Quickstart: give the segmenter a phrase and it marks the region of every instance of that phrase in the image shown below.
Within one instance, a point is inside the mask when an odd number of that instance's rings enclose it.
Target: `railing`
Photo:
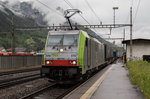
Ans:
[[[0,56],[0,69],[7,68],[14,68],[18,67],[31,66],[35,66],[43,64],[42,63],[42,55],[38,55],[36,56]]]

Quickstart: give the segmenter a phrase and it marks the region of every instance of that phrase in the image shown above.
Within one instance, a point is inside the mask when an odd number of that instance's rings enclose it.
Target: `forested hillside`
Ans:
[[[11,37],[12,27],[12,15],[14,15],[14,23],[15,27],[25,27],[34,26],[44,25],[48,24],[42,19],[44,17],[41,14],[37,16],[40,16],[39,21],[38,18],[35,19],[29,16],[25,15],[25,14],[27,10],[29,14],[30,9],[31,11],[30,13],[34,12],[37,9],[32,9],[31,5],[26,3],[23,3],[24,6],[21,7],[21,9],[23,12],[24,10],[23,15],[16,15],[16,14],[12,12],[12,8],[11,10],[3,5],[1,5],[0,14],[0,47],[4,47],[6,49],[11,48],[11,41],[12,35]],[[44,47],[45,41],[47,34],[48,31],[16,31],[15,29],[15,47],[23,47],[28,49],[28,51],[33,51],[31,50],[37,51],[42,50]],[[28,7],[28,11],[27,9]]]

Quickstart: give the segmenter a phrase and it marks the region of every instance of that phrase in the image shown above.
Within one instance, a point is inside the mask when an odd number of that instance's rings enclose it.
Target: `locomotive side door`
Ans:
[[[91,39],[87,39],[87,46],[88,44],[87,49],[87,57],[88,67],[92,66],[91,65]]]

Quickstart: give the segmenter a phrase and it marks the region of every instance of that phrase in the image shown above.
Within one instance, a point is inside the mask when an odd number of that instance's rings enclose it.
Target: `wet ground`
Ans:
[[[124,67],[122,63],[118,61],[115,65],[112,66],[112,68],[105,78],[102,83],[98,88],[91,98],[92,99],[144,99],[144,95],[141,93],[139,89],[135,88],[134,87],[130,82],[129,78],[127,76],[128,72]]]
[[[108,66],[102,70],[93,77],[90,79],[85,83],[79,87],[75,90],[71,92],[71,93],[64,97],[64,99],[98,99],[144,99],[144,95],[142,94],[138,88],[134,88],[134,85],[131,84],[129,79],[127,75],[128,73],[128,72],[123,65],[121,60],[119,60],[114,63]]]

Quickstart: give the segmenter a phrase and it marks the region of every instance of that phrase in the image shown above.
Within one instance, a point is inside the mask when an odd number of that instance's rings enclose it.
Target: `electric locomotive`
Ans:
[[[67,31],[50,31],[48,34],[46,43],[45,48],[45,53],[43,59],[43,63],[41,71],[41,75],[44,76],[48,77],[51,81],[54,81],[58,83],[67,83],[79,81],[84,77],[91,74],[94,71],[98,70],[101,65],[105,63],[104,56],[104,44],[100,43],[97,39],[91,37],[85,32],[81,30],[71,30]]]

